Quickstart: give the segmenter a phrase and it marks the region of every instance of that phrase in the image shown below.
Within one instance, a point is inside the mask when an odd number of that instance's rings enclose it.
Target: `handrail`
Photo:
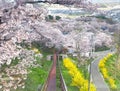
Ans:
[[[60,67],[59,58],[59,54],[58,57],[58,61],[57,59],[59,71],[60,73],[60,77],[61,87],[62,91],[68,91],[67,87],[62,74]]]
[[[53,63],[52,63],[50,68],[49,71],[49,72],[46,79],[45,83],[43,85],[41,90],[39,91],[46,91],[48,83],[49,77],[51,75],[49,75],[53,66]]]
[[[68,91],[67,88],[67,87],[64,80],[62,73],[60,71],[60,79],[62,84],[61,85],[62,91]]]
[[[58,70],[60,74],[60,84],[62,91],[68,91],[67,88],[67,87],[64,80],[60,67],[59,61],[59,55],[57,54],[56,56],[58,57],[57,60],[58,66]],[[52,65],[47,78],[44,84],[43,85],[41,90],[39,91],[46,91],[47,89],[49,78],[51,70],[53,66],[53,63]]]

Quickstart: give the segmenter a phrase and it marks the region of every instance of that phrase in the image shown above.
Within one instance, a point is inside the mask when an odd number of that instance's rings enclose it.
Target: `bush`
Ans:
[[[62,18],[60,16],[55,16],[57,17],[54,19],[59,20]]]
[[[66,57],[63,61],[64,66],[68,69],[68,72],[72,78],[72,81],[71,85],[74,86],[78,87],[80,90],[81,91],[88,91],[88,80],[86,80],[83,76],[83,75],[76,66],[71,60],[72,59],[67,58]],[[91,91],[96,91],[96,90],[95,86],[91,83],[90,87]]]
[[[115,83],[115,81],[108,73],[108,68],[107,70],[106,65],[107,61],[109,61],[113,55],[112,54],[108,54],[108,55],[104,57],[104,58],[100,60],[99,66],[100,70],[101,71],[103,76],[105,79],[106,80],[107,80],[110,85],[112,89],[116,89],[117,87]]]
[[[45,17],[46,22],[47,21],[51,21],[54,20],[54,17],[51,15],[49,15]]]
[[[48,15],[49,20],[53,20],[55,18],[51,15]]]
[[[99,51],[103,51],[111,49],[110,48],[106,46],[102,46],[102,47],[95,46],[95,52]]]
[[[16,57],[15,59],[12,59],[11,66],[14,66],[18,64],[20,60]]]
[[[55,19],[56,20],[60,20],[62,18],[59,16],[55,16],[55,17],[51,15],[49,15],[45,17],[45,20],[48,21],[53,21]]]
[[[97,17],[96,15],[96,18],[103,19],[107,19],[106,16],[102,15],[98,15]]]

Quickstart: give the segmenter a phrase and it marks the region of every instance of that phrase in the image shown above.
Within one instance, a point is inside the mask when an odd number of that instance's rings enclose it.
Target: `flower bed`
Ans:
[[[111,65],[110,67],[111,62],[109,62],[114,60],[110,60],[115,56],[111,54],[108,54],[108,55],[104,57],[104,58],[100,60],[99,67],[102,74],[105,80],[110,86],[111,89],[116,89],[117,87],[115,79],[113,75],[110,75],[110,74],[109,70],[110,69]],[[108,70],[108,65],[109,67],[109,69]]]
[[[78,87],[80,91],[88,91],[88,80],[86,80],[83,76],[83,75],[72,61],[70,58],[65,58],[63,61],[64,66],[66,67],[71,78],[72,79],[71,86],[74,86]],[[96,91],[96,88],[95,87],[91,82],[90,87],[90,91]]]

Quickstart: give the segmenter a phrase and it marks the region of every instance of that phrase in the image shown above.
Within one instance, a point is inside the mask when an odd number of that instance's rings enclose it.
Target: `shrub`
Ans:
[[[110,78],[109,81],[111,88],[116,89],[117,87],[115,84],[115,80],[112,78]]]
[[[83,75],[78,69],[75,64],[70,60],[72,59],[67,58],[66,57],[63,61],[64,66],[67,68],[69,73],[72,78],[72,82],[71,85],[74,86],[78,87],[80,90],[81,91],[88,91],[88,80],[84,79]],[[96,90],[95,86],[91,83],[90,87],[90,91],[96,91]]]
[[[107,19],[105,15],[100,15],[96,16],[96,18],[103,19]]]
[[[103,77],[107,80],[108,80],[109,83],[112,89],[116,89],[117,87],[115,83],[115,80],[109,76],[108,71],[106,67],[106,62],[109,61],[112,55],[113,54],[108,54],[108,55],[104,57],[104,58],[100,60],[99,66],[101,73],[102,71]]]
[[[96,52],[99,51],[103,51],[111,49],[110,48],[106,46],[98,47],[100,46],[95,46],[95,50]]]
[[[41,53],[39,52],[41,51],[34,47],[31,49],[37,54]]]
[[[59,20],[62,18],[60,16],[55,16],[57,17],[54,19]]]
[[[45,20],[48,21],[54,20],[54,17],[51,15],[49,15],[45,17]]]
[[[51,15],[48,15],[49,20],[53,20],[55,18]]]

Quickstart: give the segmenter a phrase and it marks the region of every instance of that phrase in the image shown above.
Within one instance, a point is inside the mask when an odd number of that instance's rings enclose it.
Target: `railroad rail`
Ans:
[[[59,54],[58,53],[54,53],[53,58],[53,63],[51,69],[50,69],[48,77],[45,83],[40,91],[67,91],[67,88],[64,80],[61,72],[59,61]],[[56,75],[58,77],[60,85],[59,83],[59,85],[60,89],[58,90],[56,86]]]

